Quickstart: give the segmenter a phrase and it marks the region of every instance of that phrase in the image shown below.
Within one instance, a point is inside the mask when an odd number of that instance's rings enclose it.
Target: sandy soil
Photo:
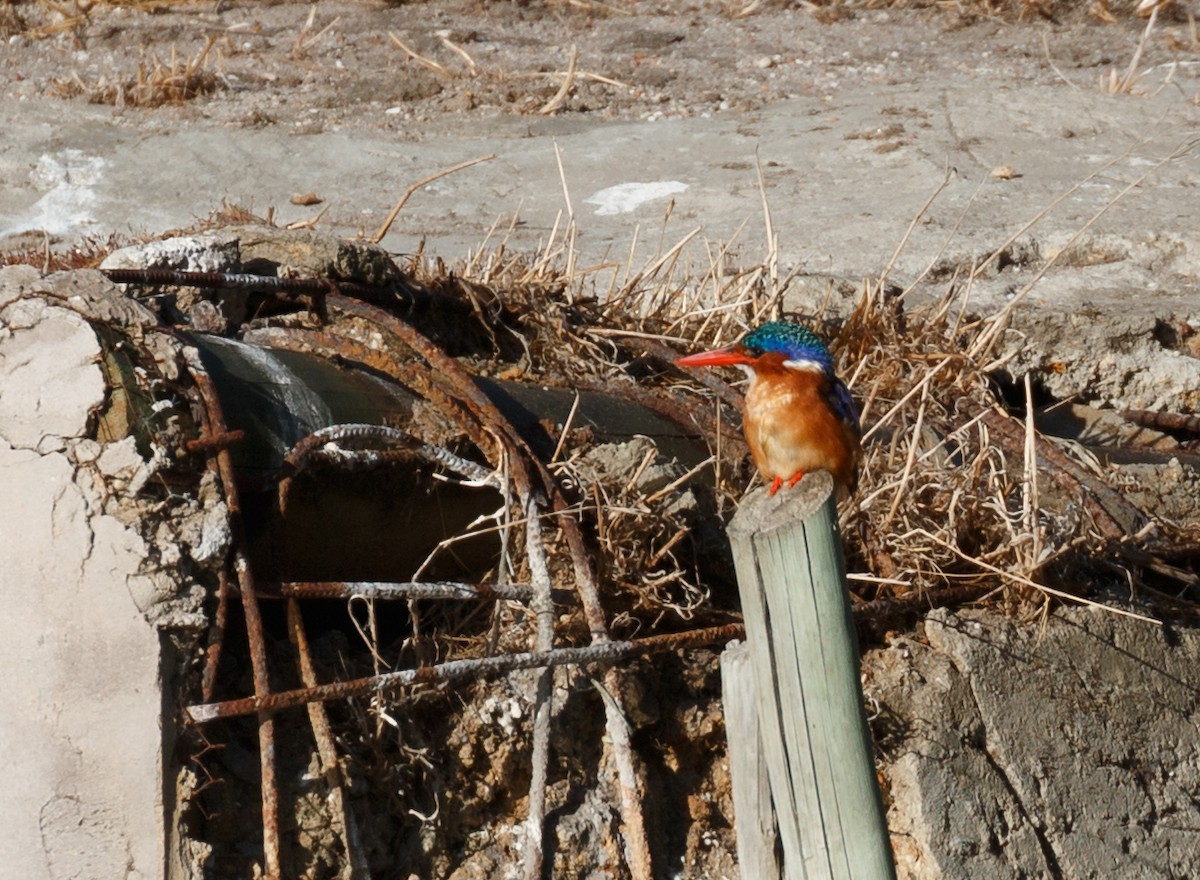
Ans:
[[[780,99],[907,83],[918,89],[965,71],[992,76],[997,86],[1015,82],[1059,82],[1089,70],[1099,79],[1128,65],[1143,23],[1132,15],[1110,24],[1083,9],[1058,22],[1038,16],[981,17],[936,10],[860,10],[752,3],[740,9],[732,2],[506,3],[453,2],[400,4],[340,1],[315,3],[174,3],[138,8],[97,6],[73,22],[26,3],[0,11],[0,31],[9,41],[0,63],[0,89],[10,97],[57,95],[124,106],[161,105],[151,113],[128,111],[128,123],[151,130],[207,119],[233,127],[281,126],[302,134],[334,129],[393,131],[408,139],[544,114],[625,120],[688,117],[759,108]],[[1187,19],[1160,21],[1141,58],[1142,70],[1196,55]],[[574,76],[567,94],[558,95],[574,62]]]

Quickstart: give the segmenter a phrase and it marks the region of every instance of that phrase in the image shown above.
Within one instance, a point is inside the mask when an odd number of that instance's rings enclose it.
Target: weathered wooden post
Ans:
[[[895,872],[874,763],[872,743],[863,706],[858,648],[845,585],[845,573],[831,478],[824,472],[807,476],[798,486],[771,497],[763,490],[752,493],[744,501],[728,528],[739,582],[758,711],[759,732],[782,843],[785,879],[890,880]],[[738,834],[753,833],[754,821],[745,823],[737,816]],[[734,788],[760,785],[758,781],[733,778]]]
[[[780,880],[780,867],[777,851],[777,825],[772,802],[765,755],[762,747],[754,676],[748,644],[742,641],[731,644],[721,655],[721,671],[724,711],[736,828],[736,841],[739,870],[743,880]]]

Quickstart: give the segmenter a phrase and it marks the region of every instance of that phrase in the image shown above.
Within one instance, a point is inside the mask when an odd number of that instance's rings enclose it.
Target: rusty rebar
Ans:
[[[497,430],[502,430],[507,437],[528,453],[527,447],[523,439],[461,365],[438,346],[410,325],[381,308],[337,294],[331,294],[328,303],[329,307],[350,317],[366,321],[389,332],[403,344],[422,358],[428,364],[430,383],[435,385],[438,380],[446,382],[453,396],[461,402],[480,424],[493,426]],[[418,392],[424,394],[426,389],[417,387]]]
[[[307,295],[316,299],[322,298],[332,287],[368,300],[379,300],[384,297],[394,297],[399,304],[410,306],[435,298],[430,291],[401,279],[379,285],[364,284],[356,281],[330,279],[326,277],[314,278],[283,277],[246,273],[193,271],[152,268],[100,269],[112,283],[138,285],[150,287],[164,286],[185,287],[277,294],[288,296]]]
[[[323,778],[328,788],[328,802],[335,828],[341,839],[347,862],[347,880],[364,880],[370,876],[370,869],[361,847],[353,814],[347,806],[345,796],[345,782],[337,754],[335,741],[325,706],[321,703],[310,703],[307,708],[317,747]],[[299,602],[291,598],[287,602],[287,615],[289,631],[296,648],[301,679],[306,687],[316,686],[317,681]]]
[[[327,307],[385,330],[425,361],[431,381],[423,388],[414,380],[411,386],[433,402],[443,402],[442,411],[460,424],[485,455],[488,447],[478,437],[480,425],[511,452],[513,481],[522,495],[532,490],[528,466],[535,467],[555,513],[566,513],[570,505],[553,477],[528,446],[525,440],[460,364],[414,328],[384,310],[331,292],[326,299]],[[606,722],[618,770],[621,811],[630,866],[635,880],[648,880],[653,874],[636,780],[636,769],[624,730],[623,701],[619,680],[612,669],[604,679],[612,699],[605,702]],[[576,576],[576,584],[594,644],[602,647],[608,640],[607,625],[579,523],[569,515],[559,518],[569,548]],[[462,419],[462,413],[444,395],[440,398],[431,393],[439,381],[446,384],[451,399],[455,399],[476,419],[476,426]]]
[[[300,471],[314,458],[344,463],[348,466],[374,466],[386,460],[378,457],[386,454],[376,449],[349,450],[340,445],[346,443],[375,443],[399,446],[470,481],[484,485],[499,486],[499,478],[495,472],[440,446],[428,443],[409,432],[389,426],[359,423],[345,423],[326,427],[316,430],[296,443],[284,458],[284,468],[291,471],[293,476]]]
[[[610,664],[635,657],[718,644],[746,637],[742,624],[724,625],[627,641],[610,641],[604,644],[447,661],[441,664],[387,673],[380,675],[220,702],[192,705],[185,710],[190,722],[199,723],[256,713],[268,714],[309,704],[392,692],[415,684],[442,684],[493,677],[523,669],[596,663]]]
[[[477,418],[468,413],[461,403],[435,384],[428,368],[423,366],[415,359],[398,357],[388,350],[374,347],[350,335],[329,329],[319,330],[294,327],[269,327],[248,332],[244,337],[246,341],[255,341],[284,350],[318,354],[331,359],[355,362],[381,372],[433,405],[477,447],[485,453],[488,438]]]
[[[184,442],[182,448],[183,453],[189,455],[207,455],[220,449],[229,447],[243,442],[245,438],[245,432],[240,429],[217,434],[207,434]]]
[[[215,610],[213,623],[209,630],[209,634],[201,680],[201,692],[203,700],[207,702],[213,699],[216,680],[227,622],[230,589],[227,569],[222,568],[218,574],[218,582],[217,605]]]
[[[428,582],[360,582],[264,582],[257,585],[260,598],[312,599],[348,599],[356,598],[390,600],[512,601],[527,602],[533,597],[533,590],[529,585],[506,584],[474,584],[444,581]],[[558,591],[560,600],[568,597],[564,591]]]
[[[209,702],[213,699],[228,617],[230,587],[228,567],[223,565],[218,574],[217,603],[212,624],[209,630],[201,679],[201,689],[202,699]],[[209,437],[213,436],[207,407],[202,402],[196,409],[196,419],[201,431],[201,435]],[[206,469],[218,482],[221,478],[220,469],[215,456],[210,454],[206,461]],[[220,446],[214,446],[209,452],[215,452]]]
[[[265,698],[271,695],[265,642],[252,571],[244,554],[244,527],[231,454],[227,446],[216,451],[216,460],[228,511],[233,544],[234,568],[241,594],[250,652],[256,698]],[[264,873],[268,880],[279,880],[281,873],[278,804],[278,784],[274,758],[275,752],[274,724],[269,712],[258,712],[258,720],[261,775],[264,864]],[[211,378],[204,368],[195,349],[185,349],[189,353],[188,364],[205,409],[212,434],[222,434],[228,432],[219,398]]]
[[[257,292],[309,293],[319,294],[328,290],[328,278],[291,278],[244,273],[191,271],[150,268],[131,268],[127,269],[100,269],[102,273],[113,283],[152,286],[174,286],[219,289],[232,289]]]
[[[1146,410],[1125,410],[1120,413],[1121,417],[1140,426],[1166,432],[1182,433],[1193,436],[1200,437],[1200,416],[1178,413],[1144,411]]]

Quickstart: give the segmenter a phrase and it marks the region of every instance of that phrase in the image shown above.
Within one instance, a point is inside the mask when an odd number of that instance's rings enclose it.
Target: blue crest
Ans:
[[[831,354],[819,337],[806,327],[790,322],[777,321],[763,324],[744,336],[739,344],[749,350],[755,356],[770,352],[776,352],[784,355],[787,360],[809,361],[819,364],[828,375],[832,376],[834,372],[834,364]]]

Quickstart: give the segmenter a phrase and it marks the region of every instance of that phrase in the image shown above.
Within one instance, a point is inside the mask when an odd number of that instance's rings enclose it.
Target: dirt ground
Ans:
[[[71,19],[48,11],[48,5],[21,3],[0,7],[0,32],[8,41],[0,66],[0,87],[12,98],[53,95],[125,106],[156,107],[152,112],[127,111],[126,121],[148,132],[205,119],[232,127],[281,126],[303,135],[333,129],[391,131],[406,139],[549,114],[620,120],[651,120],[755,109],[781,99],[909,82],[917,90],[966,70],[989,74],[997,88],[1016,82],[1056,82],[1090,71],[1098,82],[1114,70],[1125,73],[1144,23],[1130,14],[1107,22],[1098,4],[1080,4],[1056,17],[1037,14],[1038,4],[1022,3],[1019,11],[985,16],[985,4],[958,4],[960,9],[862,8],[769,2],[578,2],[565,3],[438,2],[402,4],[363,2],[96,5]],[[1140,70],[1195,57],[1195,32],[1181,3],[1163,13],[1140,58]]]

